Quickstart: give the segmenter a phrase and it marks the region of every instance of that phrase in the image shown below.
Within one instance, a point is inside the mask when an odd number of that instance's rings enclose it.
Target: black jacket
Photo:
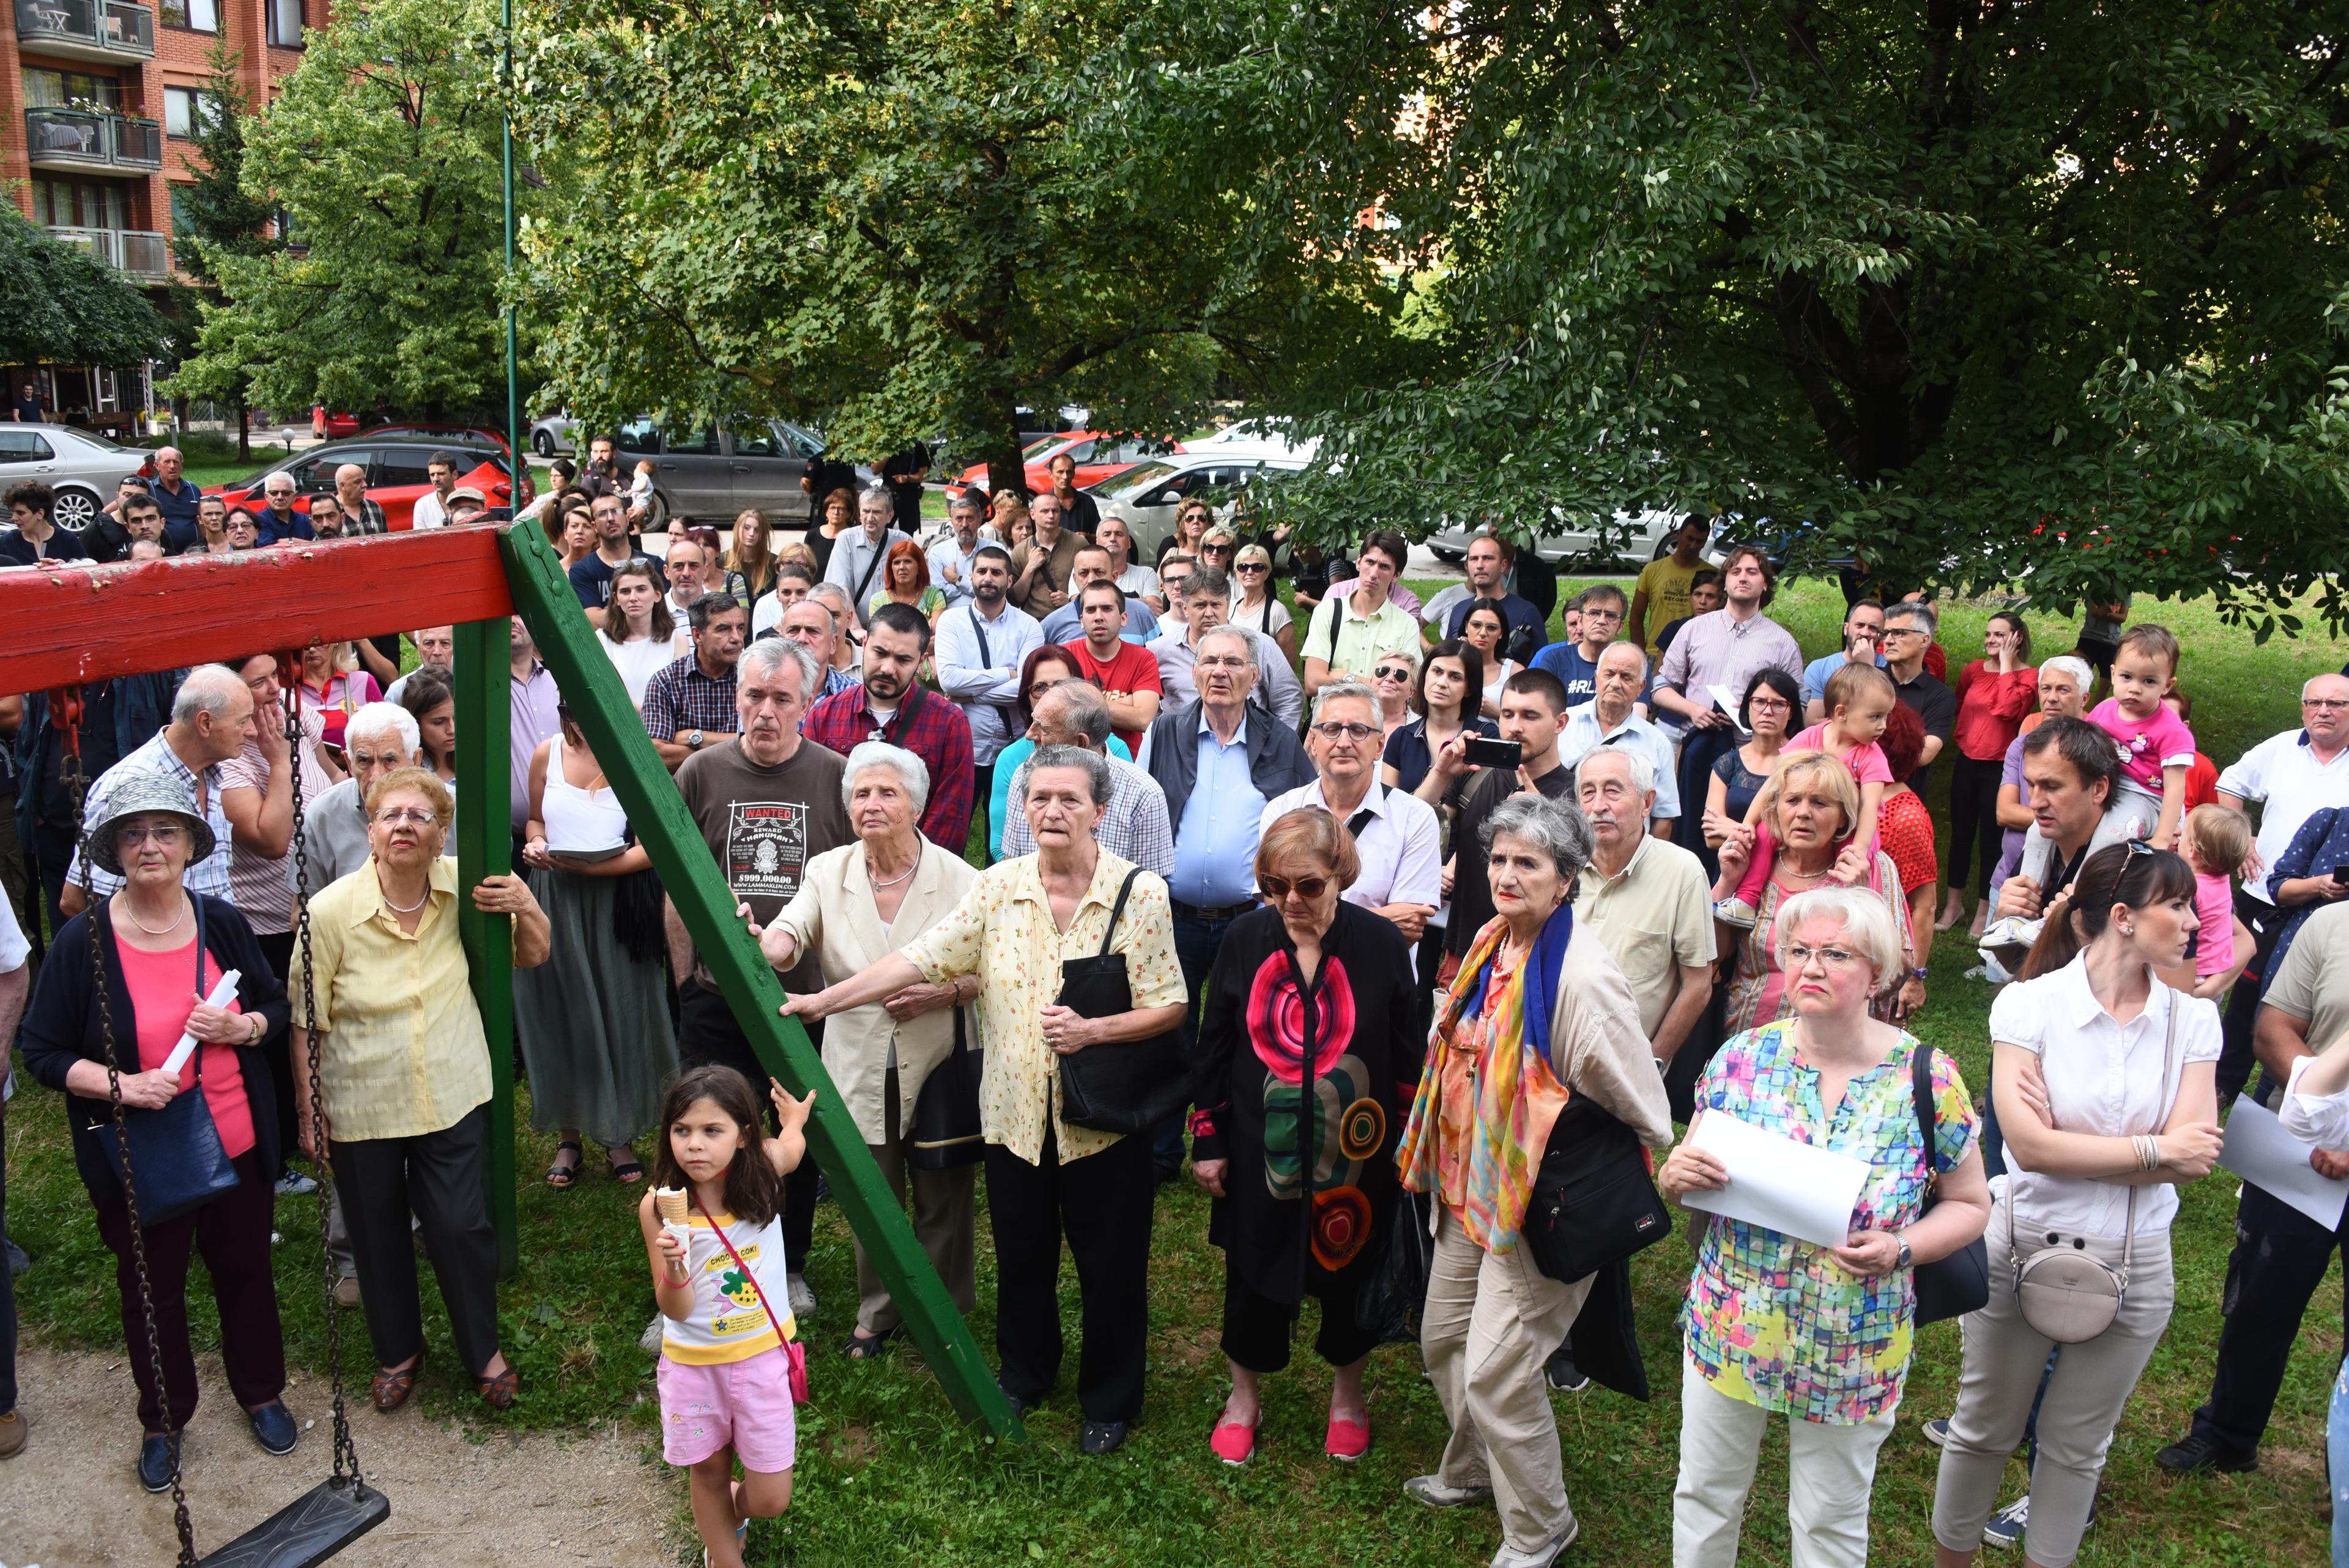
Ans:
[[[44,960],[22,1026],[21,1042],[27,1069],[38,1082],[63,1094],[68,1071],[77,1061],[105,1062],[100,1011],[95,1003],[89,942],[93,919],[99,923],[117,1060],[128,1072],[138,1070],[136,1021],[110,923],[108,898],[65,924]],[[240,971],[237,998],[243,1012],[262,1015],[268,1024],[260,1044],[236,1050],[263,1168],[274,1170],[279,1154],[275,1098],[266,1053],[288,1023],[287,995],[244,918],[224,900],[191,894],[201,908],[206,950],[219,968]],[[114,1168],[91,1129],[112,1116],[109,1101],[67,1094],[67,1112],[78,1172],[94,1196],[115,1198],[119,1186]]]
[[[1166,795],[1170,829],[1179,834],[1187,800],[1197,781],[1199,705],[1195,701],[1159,716],[1149,730],[1147,770]],[[1252,784],[1265,801],[1312,782],[1317,773],[1296,736],[1251,701],[1245,711],[1245,733]]]

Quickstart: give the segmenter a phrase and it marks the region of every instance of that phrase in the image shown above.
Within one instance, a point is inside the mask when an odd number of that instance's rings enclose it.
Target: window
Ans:
[[[639,415],[625,421],[618,430],[616,445],[620,451],[635,453],[653,453],[659,450],[657,429],[651,417]]]
[[[191,226],[185,210],[185,204],[188,193],[188,187],[178,184],[170,186],[171,230],[176,234],[187,231]]]
[[[378,454],[373,483],[379,486],[423,486],[431,483],[427,463],[434,449],[422,447],[406,448],[388,448]]]
[[[745,424],[733,432],[733,454],[741,457],[772,458],[784,455],[782,443],[774,431],[763,425]]]
[[[298,48],[303,46],[304,8],[302,0],[267,0],[268,42],[274,47]]]
[[[115,77],[40,68],[26,68],[22,74],[26,105],[35,108],[72,108],[118,112],[123,104],[120,82]]]
[[[129,218],[126,189],[119,182],[36,177],[33,182],[35,223],[47,225],[96,229],[122,229],[128,225]]]
[[[11,431],[0,426],[0,464],[52,461],[55,454],[46,441],[36,433],[20,431]]]
[[[216,33],[220,30],[217,0],[160,0],[159,10],[164,26],[202,32]]]
[[[202,129],[217,124],[222,111],[221,100],[212,93],[187,88],[166,87],[164,90],[165,130],[170,137],[183,140],[192,139]]]
[[[667,441],[665,451],[671,453],[693,455],[717,455],[719,450],[716,428],[704,425],[686,434],[672,434]]]

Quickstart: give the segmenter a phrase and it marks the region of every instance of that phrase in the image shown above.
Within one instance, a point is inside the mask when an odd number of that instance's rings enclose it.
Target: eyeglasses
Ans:
[[[1054,685],[1058,683],[1055,680],[1038,681],[1028,688],[1025,693],[1031,702],[1044,695]]]
[[[2333,699],[2303,698],[2301,702],[2303,707],[2326,711],[2334,711],[2349,709],[2349,700]]]
[[[1928,634],[1920,628],[1910,627],[1887,627],[1880,635],[1884,639],[1915,637],[1925,638]]]
[[[1260,888],[1268,899],[1274,902],[1285,901],[1293,891],[1299,898],[1309,901],[1319,898],[1330,887],[1330,878],[1319,877],[1304,877],[1293,881],[1267,875],[1259,878]]]
[[[1780,711],[1790,709],[1791,705],[1783,699],[1773,696],[1757,695],[1748,700],[1748,710]]]
[[[388,826],[395,826],[405,824],[419,826],[434,826],[437,821],[435,815],[428,810],[413,808],[389,808],[377,814],[375,820],[378,824]]]
[[[1377,727],[1365,723],[1347,723],[1336,722],[1326,722],[1309,726],[1313,731],[1327,740],[1350,739],[1358,742],[1368,738],[1379,732]]]
[[[1824,970],[1832,971],[1845,970],[1858,961],[1858,955],[1847,950],[1830,947],[1815,949],[1797,945],[1789,945],[1785,954],[1787,970],[1792,972],[1800,972],[1816,959]]]
[[[116,830],[117,844],[134,846],[151,841],[160,847],[169,848],[180,844],[187,836],[186,828],[178,825],[163,825],[152,826],[125,826]]]

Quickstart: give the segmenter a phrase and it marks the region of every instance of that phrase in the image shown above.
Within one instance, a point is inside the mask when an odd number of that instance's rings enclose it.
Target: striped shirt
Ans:
[[[167,731],[160,732],[98,777],[88,792],[84,818],[85,835],[106,818],[109,796],[124,780],[138,774],[159,774],[176,780],[197,804],[215,839],[214,851],[209,857],[187,867],[181,882],[186,891],[235,902],[231,880],[232,831],[222,804],[222,782],[219,766],[207,766],[199,775],[168,744]],[[90,885],[98,895],[110,895],[125,886],[125,878],[92,863],[88,868]],[[79,886],[85,871],[78,846],[67,872],[67,881]]]

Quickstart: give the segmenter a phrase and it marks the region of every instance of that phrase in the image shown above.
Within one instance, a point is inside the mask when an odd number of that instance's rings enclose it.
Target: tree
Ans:
[[[481,0],[378,0],[339,12],[334,26],[310,35],[305,57],[264,114],[246,126],[241,188],[246,199],[288,214],[300,247],[237,254],[223,246],[207,251],[225,302],[206,307],[198,351],[174,376],[174,389],[192,396],[225,396],[249,373],[254,400],[279,407],[367,408],[379,400],[429,415],[477,402],[504,376],[499,293],[503,270],[499,103],[491,53],[481,46]]]
[[[1625,0],[1596,6],[1346,0],[1314,7],[1171,0],[1187,27],[1247,35],[1270,67],[1239,53],[1182,81],[1134,74],[1133,95],[1225,117],[1304,119],[1375,146],[1349,200],[1380,206],[1391,227],[1323,226],[1306,239],[1397,263],[1382,320],[1386,376],[1306,389],[1286,405],[1324,436],[1325,468],[1283,500],[1302,515],[1498,521],[1521,535],[1648,506],[1734,513],[1757,532],[1791,535],[1802,563],[1857,549],[1885,585],[1980,587],[2024,576],[2036,601],[2210,591],[2266,630],[2279,598],[2317,587],[2327,618],[2342,623],[2349,383],[2340,337],[2348,325],[2349,6],[2333,0],[2261,7],[2110,0]],[[1320,179],[1309,166],[1235,170],[1288,184]]]
[[[1016,408],[1088,403],[1096,426],[1180,433],[1195,422],[1220,382],[1277,389],[1315,346],[1299,333],[1306,299],[1340,286],[1355,259],[1248,242],[1290,215],[1204,161],[1198,141],[1160,145],[1129,135],[1098,60],[1147,9],[1133,0],[1004,1],[979,13],[947,0],[827,0],[780,13],[764,0],[712,0],[683,11],[657,0],[557,0],[532,12],[517,120],[545,164],[564,170],[571,193],[529,226],[527,301],[543,324],[542,358],[553,389],[596,423],[648,408],[676,421],[770,412],[821,420],[838,450],[874,458],[939,433],[973,442],[997,484],[1019,483]]]
[[[0,209],[0,364],[35,364],[45,360],[122,366],[160,355],[171,338],[170,326],[124,275],[82,248],[50,237],[11,208]]]
[[[275,215],[269,203],[247,193],[243,187],[246,125],[252,115],[250,98],[236,72],[241,55],[217,36],[206,57],[210,77],[200,101],[208,110],[191,117],[189,166],[194,181],[175,186],[172,216],[174,253],[181,270],[204,286],[215,283],[212,255],[254,256],[283,247],[269,231]],[[200,327],[206,296],[174,280],[169,292],[171,315],[193,329]],[[241,377],[227,396],[235,411],[239,459],[250,461],[249,379]],[[205,290],[217,304],[216,287]]]

